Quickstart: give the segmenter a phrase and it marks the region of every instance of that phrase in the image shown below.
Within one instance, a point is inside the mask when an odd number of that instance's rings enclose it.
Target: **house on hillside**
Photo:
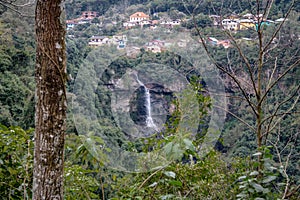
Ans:
[[[78,18],[73,19],[69,20],[66,20],[67,28],[67,30],[74,28],[75,25],[79,24],[83,24],[88,23],[92,20],[98,16],[98,12],[92,11],[86,11],[82,12],[80,17]]]
[[[219,40],[217,44],[217,45],[221,45],[222,46],[226,49],[230,47],[231,45],[230,40]]]
[[[215,38],[211,37],[207,37],[209,38],[207,39],[209,43],[213,45],[217,45],[219,41]]]
[[[284,18],[280,18],[276,20],[275,19],[275,23],[280,23],[284,21],[285,19],[285,21],[289,20]]]
[[[141,21],[140,24],[142,26],[146,25],[150,25],[151,23],[151,21],[147,20],[143,21]]]
[[[137,12],[135,13],[131,15],[130,14],[130,18],[129,22],[141,23],[139,22],[150,20],[150,16],[142,12]]]
[[[251,19],[241,19],[240,18],[239,23],[240,30],[255,29],[256,25],[255,26],[255,21]]]
[[[66,20],[67,30],[73,29],[75,26],[76,24],[77,26],[78,22],[73,20]]]
[[[96,47],[105,45],[109,44],[110,40],[108,37],[104,36],[92,36],[89,40],[89,41],[88,45],[92,47]]]
[[[132,28],[136,26],[136,23],[134,22],[124,22],[123,25],[126,29],[128,29]]]
[[[123,23],[123,28],[124,26],[127,30],[128,29],[132,28],[138,25],[140,25],[142,27],[145,25],[151,25],[150,16],[142,12],[137,12],[135,13],[131,15],[130,14],[129,21]]]
[[[160,46],[154,45],[150,45],[152,46],[146,46],[146,50],[149,51],[151,51],[153,53],[161,53],[163,50],[164,49]]]
[[[161,22],[161,24],[166,24],[174,26],[176,25],[180,25],[181,24],[181,20],[179,19],[175,20],[165,21]]]
[[[127,36],[125,35],[114,35],[112,39],[113,42],[111,42],[115,45],[117,45],[117,48],[120,49],[124,49],[126,46],[127,40]]]
[[[153,52],[154,53],[160,53],[165,50],[165,42],[160,40],[155,40],[148,42],[145,46],[146,50],[149,51]]]
[[[223,29],[232,31],[236,31],[239,30],[239,19],[232,19],[226,18],[228,19],[223,19],[221,23],[221,24],[223,28]]]
[[[248,13],[242,16],[244,19],[254,20],[255,18],[253,14],[252,13]]]
[[[127,36],[125,35],[114,35],[113,38],[115,41],[124,40],[122,41],[127,41]]]
[[[248,13],[242,16],[243,19],[247,19],[255,21],[261,20],[259,21],[263,20],[267,20],[263,18],[263,14],[255,15],[251,14],[253,13]]]
[[[154,40],[149,42],[145,45],[148,46],[156,45],[159,46],[163,46],[161,47],[165,46],[165,42],[160,40]]]
[[[89,40],[89,46],[93,47],[106,46],[104,45],[109,46],[113,45],[117,46],[118,49],[124,49],[126,47],[127,37],[126,35],[115,35],[111,37],[107,36],[92,36]]]

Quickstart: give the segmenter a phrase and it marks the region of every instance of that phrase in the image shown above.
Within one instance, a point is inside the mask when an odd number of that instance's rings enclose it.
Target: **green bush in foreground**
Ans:
[[[0,195],[2,199],[30,199],[32,186],[32,178],[33,156],[33,141],[32,137],[33,133],[33,128],[26,131],[18,127],[12,127],[8,128],[2,125],[0,125],[0,185]]]

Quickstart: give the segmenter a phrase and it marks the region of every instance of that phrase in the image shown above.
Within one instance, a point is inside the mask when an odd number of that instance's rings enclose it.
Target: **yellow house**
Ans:
[[[239,24],[240,26],[240,30],[255,29],[255,24],[253,20],[249,19],[241,19]]]

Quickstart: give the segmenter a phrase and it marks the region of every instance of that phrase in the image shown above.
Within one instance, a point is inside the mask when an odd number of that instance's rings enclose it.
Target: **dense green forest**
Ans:
[[[67,74],[68,119],[65,149],[65,199],[257,199],[300,199],[300,138],[299,94],[300,84],[300,54],[299,1],[283,0],[267,1],[237,1],[233,0],[224,2],[209,0],[199,2],[191,0],[184,1],[172,0],[69,0],[65,2],[66,19],[79,18],[84,11],[98,11],[99,18],[83,24],[79,24],[67,31]],[[33,140],[35,109],[35,87],[34,74],[35,64],[34,7],[10,7],[0,4],[0,178],[0,196],[4,199],[30,199],[32,194]],[[234,14],[242,16],[248,13],[265,13],[264,7],[268,7],[268,20],[273,21],[286,17],[285,22],[263,26],[262,22],[257,29],[249,29],[232,32],[213,25],[212,15],[219,15],[225,18]],[[152,19],[181,19],[182,25],[170,28],[160,27],[151,31],[148,27],[128,29],[122,27],[130,15],[139,11],[149,14]],[[133,47],[142,46],[133,55],[114,46],[99,47],[95,48],[88,45],[91,36],[127,35],[127,45]],[[157,53],[147,51],[146,43],[154,40],[186,42],[183,46],[169,44],[164,51]],[[148,88],[156,127],[147,127],[148,107],[144,105],[147,100],[145,96]],[[218,136],[211,150],[203,156],[200,151],[212,131]],[[209,42],[209,37],[221,40],[230,40],[231,47],[227,48]],[[265,123],[265,132],[258,136],[256,126]],[[259,84],[266,95],[256,90]],[[258,97],[264,100],[258,99],[258,106],[253,106]],[[222,118],[214,121],[216,115]],[[220,127],[215,130],[211,127]]]

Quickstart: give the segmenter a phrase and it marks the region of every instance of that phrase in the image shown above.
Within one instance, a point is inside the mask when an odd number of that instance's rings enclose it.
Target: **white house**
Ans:
[[[222,23],[222,27],[227,30],[235,31],[239,30],[239,20],[237,19],[223,19],[221,23]]]
[[[123,26],[127,28],[131,28],[136,26],[136,23],[134,22],[125,22],[124,21]]]
[[[92,36],[90,39],[88,44],[90,45],[88,46],[100,46],[104,45],[109,44],[109,40],[110,40],[108,37],[104,36]]]
[[[150,16],[145,14],[146,13],[141,12],[137,12],[131,15],[130,16],[130,22],[136,22],[138,23],[142,21],[150,20]]]
[[[154,53],[159,53],[165,50],[165,42],[160,40],[155,40],[148,42],[145,46],[147,51],[150,51]]]

